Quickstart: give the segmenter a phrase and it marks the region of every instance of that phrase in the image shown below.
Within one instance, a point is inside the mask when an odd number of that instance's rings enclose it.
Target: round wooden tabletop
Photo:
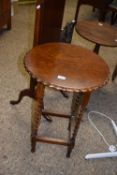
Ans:
[[[90,41],[103,46],[116,47],[117,47],[117,28],[109,24],[100,22],[98,21],[81,21],[76,24],[76,28],[77,34],[78,32],[81,36]]]
[[[46,43],[48,44],[43,44],[36,47],[35,47],[26,54],[24,61],[25,66],[27,70],[31,75],[32,77],[37,79],[38,82],[42,82],[43,84],[48,86],[57,89],[75,92],[82,92],[91,91],[98,88],[102,86],[106,83],[108,79],[109,71],[107,64],[104,62],[102,58],[91,51],[81,47],[74,45],[62,43]]]

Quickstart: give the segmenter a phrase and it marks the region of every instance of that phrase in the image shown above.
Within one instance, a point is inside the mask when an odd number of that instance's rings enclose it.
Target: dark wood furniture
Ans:
[[[76,28],[77,33],[81,35],[84,38],[94,43],[95,43],[95,45],[94,52],[98,54],[99,52],[100,46],[115,47],[117,47],[117,31],[116,27],[110,25],[106,23],[101,23],[97,21],[81,21],[77,23]]]
[[[117,20],[117,1],[115,1],[108,6],[108,11],[110,11],[112,13],[111,18],[111,25],[115,24],[115,23]]]
[[[9,0],[0,0],[0,28],[2,28],[6,25],[8,30],[12,29],[11,28],[11,1]]]
[[[64,12],[65,0],[61,0],[57,1],[53,0],[37,0],[36,7],[35,6],[36,13],[35,18],[34,35],[34,39],[33,46],[37,46],[36,45],[48,42],[59,42],[60,38],[61,29]],[[21,101],[24,96],[28,96],[32,98],[34,97],[34,89],[36,84],[36,80],[35,79],[31,77],[30,81],[30,85],[29,89],[25,89],[21,91],[19,95],[18,100],[9,102],[13,105],[17,104]],[[68,95],[66,94],[62,94],[66,96]]]
[[[101,23],[97,21],[81,21],[77,23],[76,28],[77,33],[78,33],[84,38],[96,44],[95,45],[93,52],[94,51],[97,55],[99,52],[100,46],[115,47],[117,47],[117,31],[116,27],[110,25],[106,23]],[[112,76],[112,80],[114,80],[116,73],[117,71],[115,66],[115,69]]]
[[[87,95],[98,88],[104,86],[108,79],[109,71],[107,64],[97,55],[93,53],[93,52],[81,47],[69,44],[61,43],[49,43],[43,44],[35,47],[26,54],[24,62],[26,69],[32,77],[36,79],[38,83],[35,89],[35,104],[34,113],[32,121],[32,125],[31,140],[32,146],[31,151],[35,153],[36,143],[38,141],[47,143],[64,145],[68,147],[67,153],[67,157],[70,157],[70,154],[75,144],[75,140],[78,130],[81,118],[82,118],[83,111],[86,106],[87,102]],[[53,88],[57,90],[61,90],[70,92],[74,92],[74,96],[72,104],[71,115],[62,114],[58,114],[48,111],[43,110],[43,104],[44,90],[46,86]],[[64,140],[45,136],[41,136],[37,134],[38,130],[38,125],[40,124],[40,120],[42,115],[47,115],[59,117],[63,118],[67,118],[68,120],[69,139]],[[72,118],[75,118],[75,125],[72,131],[71,126],[72,122]],[[92,70],[90,67],[93,65]]]
[[[63,17],[64,12],[65,0],[61,0],[57,1],[53,0],[39,0],[37,1],[36,10],[35,24],[34,41],[34,46],[40,44],[47,42],[50,42],[59,41],[60,37],[62,23]]]
[[[77,21],[80,9],[81,6],[84,5],[88,5],[93,7],[94,10],[96,8],[99,9],[100,13],[99,14],[99,21],[104,21],[105,19],[105,17],[108,5],[107,4],[105,1],[106,0],[78,0],[77,4],[77,8],[76,17],[75,16],[76,21]]]

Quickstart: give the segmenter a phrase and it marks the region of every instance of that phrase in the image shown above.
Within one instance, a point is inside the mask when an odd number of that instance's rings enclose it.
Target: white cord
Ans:
[[[99,114],[100,117],[102,117],[102,116],[110,120],[112,124],[112,126],[114,121],[111,118],[104,114],[97,111],[91,111],[88,113],[88,118],[91,125],[96,129],[96,131],[99,133],[100,136],[100,135],[105,143],[108,147],[109,148],[109,151],[113,152],[116,151],[116,146],[115,145],[110,145],[107,140],[105,139],[104,135],[101,133],[101,131],[99,131],[99,129],[96,127],[96,125],[93,123],[93,121],[91,120],[91,115],[93,112],[94,114]],[[115,131],[116,132],[116,128],[114,128]],[[114,123],[115,124],[115,123]],[[116,126],[116,125],[115,125]]]

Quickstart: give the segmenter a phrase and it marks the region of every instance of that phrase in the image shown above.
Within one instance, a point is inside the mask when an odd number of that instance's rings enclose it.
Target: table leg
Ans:
[[[38,128],[40,123],[41,117],[43,106],[43,102],[44,92],[45,86],[41,83],[40,82],[37,86],[35,92],[36,90],[35,95],[35,99],[34,114],[32,116],[32,120],[31,125],[32,123],[31,130],[31,152],[35,152],[36,146],[36,137],[38,133]]]
[[[36,79],[35,79],[31,77],[30,80],[30,87],[27,89],[22,90],[19,95],[17,100],[12,100],[11,99],[10,104],[15,105],[20,103],[23,98],[23,97],[27,96],[31,98],[34,98],[34,91],[37,84],[37,83]],[[67,93],[62,91],[60,91],[64,97],[68,98],[69,97]],[[46,119],[48,118],[46,117],[45,117]],[[50,118],[49,120],[51,120]]]
[[[74,115],[75,119],[75,125],[72,135],[70,139],[70,145],[68,146],[67,155],[65,156],[70,157],[70,155],[72,151],[72,148],[73,150],[75,144],[75,140],[77,135],[80,124],[83,114],[83,112],[88,102],[89,101],[85,99],[89,99],[90,95],[90,93],[76,93],[76,94],[75,96],[75,92],[74,94],[72,104],[72,115]],[[69,125],[70,127],[70,124]]]
[[[72,103],[71,110],[71,115],[74,116],[76,115],[78,106],[79,106],[81,102],[80,101],[80,97],[82,93],[75,93],[77,92],[73,93]],[[82,101],[82,105],[84,109],[85,109],[88,104],[90,98],[91,92],[86,92],[85,94],[84,92],[84,97]]]
[[[37,83],[36,79],[35,79],[31,77],[30,80],[30,85],[29,89],[25,89],[21,91],[19,95],[18,100],[15,101],[15,100],[10,101],[10,104],[15,105],[20,103],[23,97],[28,96],[32,98],[34,98],[34,93],[35,87],[37,84]]]
[[[100,45],[101,44],[96,44],[94,49],[93,52],[95,52],[97,55],[99,53]]]
[[[34,99],[35,92],[35,88],[37,84],[37,83],[36,79],[35,79],[31,77],[30,80],[30,85],[29,89],[25,89],[21,91],[19,95],[18,100],[14,101],[16,100],[10,101],[10,104],[15,105],[20,103],[23,97],[28,96],[29,96],[29,97]],[[46,115],[43,115],[43,116],[47,121],[52,122],[52,118]],[[43,105],[43,111],[44,109],[44,103]]]

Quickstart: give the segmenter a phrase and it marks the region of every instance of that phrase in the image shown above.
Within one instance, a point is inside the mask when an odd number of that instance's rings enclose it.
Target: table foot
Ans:
[[[34,98],[34,94],[32,93],[30,89],[25,89],[21,91],[19,95],[18,100],[14,101],[16,100],[12,100],[11,99],[10,104],[15,105],[19,104],[23,98],[23,97],[28,96],[32,98]]]
[[[23,97],[27,96],[31,98],[34,98],[35,86],[36,88],[37,83],[36,79],[35,79],[31,77],[30,80],[30,87],[27,89],[22,90],[19,95],[18,100],[15,101],[15,100],[10,101],[10,104],[15,105],[20,103],[23,98]]]
[[[70,158],[71,152],[72,151],[68,150],[66,156],[68,158]]]

